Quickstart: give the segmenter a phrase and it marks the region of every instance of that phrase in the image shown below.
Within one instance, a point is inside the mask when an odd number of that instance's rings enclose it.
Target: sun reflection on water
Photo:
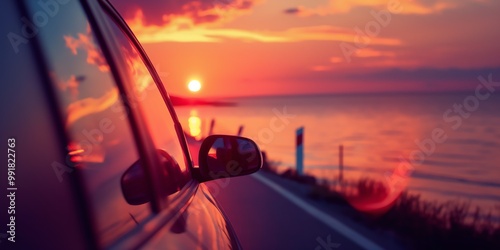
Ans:
[[[198,140],[200,140],[202,137],[202,132],[201,128],[202,126],[202,122],[198,114],[197,110],[193,109],[190,113],[190,117],[188,119],[189,132],[191,136]]]

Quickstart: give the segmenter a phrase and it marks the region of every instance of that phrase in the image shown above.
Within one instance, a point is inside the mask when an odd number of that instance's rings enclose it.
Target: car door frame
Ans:
[[[183,188],[180,195],[174,200],[170,201],[161,196],[159,191],[162,187],[160,180],[155,173],[159,171],[161,164],[142,112],[139,106],[134,107],[127,101],[123,101],[128,111],[130,124],[139,153],[145,165],[146,174],[150,177],[153,199],[151,203],[152,211],[155,215],[153,219],[146,222],[113,244],[111,248],[119,249],[142,246],[168,223],[176,219],[189,205],[198,189],[200,184],[196,179],[192,178]],[[117,42],[112,34],[106,15],[113,20],[131,41],[140,54],[154,81],[161,95],[173,121],[182,149],[187,160],[187,165],[192,175],[193,163],[182,128],[166,90],[159,76],[146,53],[124,20],[119,16],[114,8],[109,2],[100,0],[81,0],[82,4],[96,39],[102,49],[103,54],[109,64],[112,75],[122,96],[133,97],[132,80],[127,78],[127,67],[120,58],[121,53]]]
[[[227,224],[226,230],[229,235],[230,242],[228,242],[233,248],[238,249],[242,248],[235,231],[226,215],[217,201],[208,190],[208,188],[201,188],[200,185],[205,185],[202,183],[200,184],[196,177],[197,173],[194,164],[185,135],[167,91],[160,77],[144,49],[133,32],[123,18],[108,0],[96,0],[97,4],[101,6],[103,11],[102,14],[107,15],[115,21],[119,27],[133,44],[132,44],[137,50],[161,94],[163,99],[174,122],[175,128],[186,158],[188,159],[188,167],[190,171],[192,179],[186,185],[183,189],[186,189],[183,197],[168,205],[171,206],[159,216],[165,225],[170,220],[174,219],[173,216],[177,218],[187,209],[196,193],[201,191],[204,195],[209,195],[211,199],[207,199],[202,202],[212,203],[217,208],[218,212],[224,219]],[[103,20],[101,15],[101,23],[106,23],[106,20]],[[127,67],[123,64],[122,69]],[[117,49],[118,46],[111,46]],[[115,41],[115,45],[119,44]],[[148,143],[152,143],[151,139]]]

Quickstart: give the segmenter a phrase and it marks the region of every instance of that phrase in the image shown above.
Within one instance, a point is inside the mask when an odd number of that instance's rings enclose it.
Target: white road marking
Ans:
[[[266,185],[280,194],[294,204],[301,208],[306,212],[337,232],[350,240],[354,243],[365,249],[375,250],[384,249],[378,245],[354,230],[348,227],[336,219],[318,209],[307,203],[295,195],[276,184],[265,177],[258,173],[254,173],[256,174],[250,175],[262,183]]]

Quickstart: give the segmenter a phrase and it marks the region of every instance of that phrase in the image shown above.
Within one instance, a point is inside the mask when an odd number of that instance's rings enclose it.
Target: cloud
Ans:
[[[92,114],[98,113],[105,110],[110,107],[115,103],[116,103],[119,97],[117,88],[115,87],[107,92],[103,95],[101,97],[95,98],[90,97],[79,100],[71,103],[67,108],[67,118],[66,122],[67,126],[70,126],[77,121],[82,118]]]
[[[142,21],[141,17],[142,13],[138,13],[137,17],[127,23],[142,43],[177,42],[221,42],[227,39],[234,39],[247,42],[280,43],[284,43],[308,41],[335,41],[354,42],[358,35],[353,30],[326,25],[299,27],[291,28],[280,31],[264,31],[218,28],[210,28],[202,26],[193,26],[188,19],[179,18],[175,20],[169,25],[160,26],[156,25],[145,25]],[[375,37],[371,39],[371,43],[375,45],[383,45],[394,46],[402,44],[400,40],[391,38]]]
[[[492,73],[494,81],[496,75],[500,75],[500,68],[484,68],[472,69],[450,68],[438,69],[425,67],[410,69],[401,69],[396,66],[372,71],[359,70],[348,72],[341,70],[333,71],[328,68],[318,67],[314,70],[302,71],[294,74],[284,75],[274,81],[286,83],[287,89],[291,89],[295,86],[304,91],[315,90],[314,93],[328,92],[335,93],[352,93],[359,92],[363,93],[376,92],[434,92],[465,91],[473,94],[479,83],[478,77],[482,76],[486,77]],[[307,89],[299,88],[305,83],[307,83]],[[333,64],[330,68],[337,67]]]
[[[394,13],[403,14],[415,14],[422,15],[440,12],[444,10],[456,7],[462,2],[473,2],[476,0],[462,0],[457,1],[447,0],[443,1],[431,0],[412,0],[408,1],[396,0],[352,0],[348,1],[330,0],[327,5],[320,6],[311,8],[302,6],[292,7],[284,10],[284,13],[305,17],[310,16],[324,16],[342,13],[348,13],[357,8],[362,7],[366,7],[374,9],[384,9],[393,10]]]
[[[235,29],[219,29],[209,28],[202,26],[195,26],[189,18],[178,18],[174,20],[168,25],[147,25],[143,22],[142,13],[138,12],[135,18],[127,22],[135,34],[142,43],[175,42],[217,42],[222,41],[222,38],[240,39],[241,40],[250,41],[271,42],[284,41],[284,38],[266,34],[260,34],[257,32]]]
[[[69,48],[74,55],[78,55],[78,50],[84,50],[87,54],[87,63],[95,65],[99,68],[100,71],[105,72],[109,72],[109,66],[104,57],[100,49],[96,45],[93,40],[92,33],[89,26],[87,26],[87,34],[80,33],[75,37],[68,35],[63,36],[67,47]]]
[[[369,48],[364,48],[356,51],[355,56],[358,57],[362,58],[379,57],[395,57],[396,55],[396,53],[391,51],[380,51]]]
[[[310,68],[312,69],[310,70],[318,72],[327,71],[331,71],[333,67],[331,66],[319,65],[317,65]]]
[[[345,60],[340,57],[331,57],[330,60],[331,63],[340,63],[344,61]]]
[[[232,16],[240,12],[244,12],[252,7],[258,0],[201,0],[151,1],[129,0],[113,0],[113,4],[126,20],[133,19],[138,12],[147,13],[147,16],[143,16],[143,22],[147,25],[159,25],[168,24],[178,18],[189,18],[194,24],[211,23],[216,22],[229,16]]]
[[[124,54],[125,62],[128,67],[128,72],[130,76],[133,81],[136,92],[142,96],[146,90],[152,90],[154,83],[153,79],[148,71],[139,55],[125,46],[122,46],[121,49],[123,56]]]
[[[397,58],[397,54],[392,51],[385,51],[377,50],[369,48],[364,48],[356,51],[353,55],[353,57],[359,58],[354,61],[357,68],[363,68],[392,67],[414,66],[414,64],[407,64],[403,59]],[[329,64],[311,66],[310,69],[312,71],[322,72],[325,71],[345,71],[345,67],[349,67],[349,65],[345,58],[340,56],[332,56],[329,60]]]
[[[294,8],[289,8],[284,10],[284,13],[287,14],[300,14],[301,10],[301,8],[297,7],[292,7]]]
[[[125,16],[128,24],[142,43],[181,42],[198,42],[207,43],[222,42],[226,40],[237,40],[247,42],[280,43],[286,43],[308,41],[336,41],[353,42],[357,35],[350,29],[345,29],[327,25],[289,28],[281,31],[254,30],[216,27],[226,15],[233,16],[254,6],[260,0],[248,0],[174,1],[155,3],[148,2],[140,3],[136,1],[129,0],[115,3],[120,12]],[[375,45],[401,45],[401,40],[390,38],[379,37],[371,39]],[[295,12],[291,8],[289,12]]]
[[[81,82],[85,80],[85,76],[79,76],[71,75],[69,79],[65,81],[58,83],[59,88],[63,91],[69,91],[69,95],[74,99],[76,100],[78,98],[79,92],[79,87]],[[50,75],[55,76],[54,72]],[[56,80],[59,82],[58,78]]]
[[[441,69],[431,68],[403,69],[393,68],[387,69],[375,72],[360,74],[351,74],[347,76],[350,80],[361,81],[369,83],[375,81],[384,81],[396,83],[399,82],[416,82],[422,84],[431,84],[435,85],[450,84],[459,84],[462,86],[467,86],[470,88],[476,87],[479,82],[478,79],[479,76],[487,76],[491,74],[496,75],[500,75],[500,68],[486,68],[472,69],[450,68]]]

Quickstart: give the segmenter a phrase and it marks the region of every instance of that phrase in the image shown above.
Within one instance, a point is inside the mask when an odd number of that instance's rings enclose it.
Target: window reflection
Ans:
[[[68,150],[68,158],[82,178],[88,195],[87,199],[93,214],[98,237],[102,246],[107,246],[142,222],[151,214],[149,203],[133,206],[126,201],[122,193],[121,178],[128,169],[135,164],[140,169],[142,168],[135,143],[127,117],[127,113],[107,62],[79,3],[74,0],[64,6],[65,10],[59,13],[51,19],[51,23],[38,34],[59,101],[61,110],[65,118],[65,126],[69,135]],[[30,3],[32,12],[36,12],[39,6],[34,1]]]
[[[89,64],[96,65],[100,71],[105,72],[109,72],[109,66],[106,61],[100,50],[96,45],[93,38],[89,24],[87,24],[86,33],[78,33],[77,36],[68,35],[64,35],[64,40],[66,44],[66,47],[68,47],[74,55],[78,55],[78,51],[84,51],[87,55],[86,62]]]
[[[132,79],[132,86],[135,90],[137,97],[134,104],[141,107],[153,141],[156,147],[161,165],[157,169],[163,184],[162,194],[166,197],[176,193],[190,180],[190,175],[188,167],[188,160],[184,154],[172,117],[160,92],[141,56],[137,49],[120,28],[111,20],[109,20],[118,43],[123,60],[127,69],[128,79]]]
[[[74,101],[67,106],[67,121],[65,125],[70,126],[78,120],[90,115],[101,112],[109,108],[113,105],[118,101],[118,91],[115,86],[101,96],[96,98],[90,97]]]

